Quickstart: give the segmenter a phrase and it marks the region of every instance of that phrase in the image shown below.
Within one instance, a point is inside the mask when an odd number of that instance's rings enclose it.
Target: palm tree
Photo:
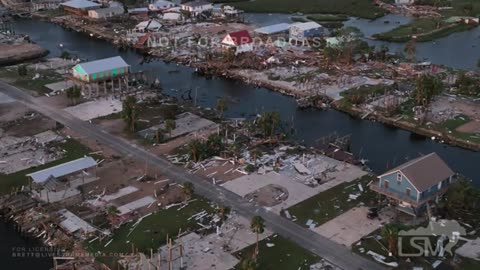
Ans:
[[[390,252],[395,255],[398,238],[398,227],[393,224],[386,224],[382,229],[381,234],[384,239],[386,239],[388,247],[389,252]]]
[[[222,97],[223,98],[219,98],[217,101],[216,109],[219,111],[220,111],[220,118],[223,119],[224,111],[229,108],[227,107],[225,99]]]
[[[176,123],[175,121],[171,119],[167,119],[166,121],[165,119],[165,127],[169,133],[169,137],[171,138],[172,136],[172,130],[176,128]]]
[[[200,157],[200,153],[202,145],[202,141],[201,143],[198,139],[193,139],[195,140],[190,141],[187,146],[189,152],[194,162],[195,162],[199,161]]]
[[[255,251],[253,255],[253,258],[256,260],[259,250],[259,234],[263,233],[265,228],[264,220],[262,217],[258,216],[254,216],[251,221],[250,227],[252,232],[254,232],[256,235],[256,246]]]
[[[123,118],[127,123],[129,125],[130,131],[134,132],[135,130],[135,123],[138,116],[137,113],[137,109],[136,105],[137,101],[135,97],[133,96],[127,96],[125,100],[123,101],[122,106],[122,116]]]
[[[186,200],[189,200],[194,193],[194,187],[192,183],[190,182],[185,182],[183,185],[182,190],[185,196],[186,196]]]
[[[155,135],[156,139],[156,143],[158,144],[163,140],[163,136],[162,129],[158,128],[156,131]]]
[[[255,260],[249,258],[245,258],[247,259],[242,260],[241,265],[241,269],[244,270],[255,270],[259,267],[258,266]]]

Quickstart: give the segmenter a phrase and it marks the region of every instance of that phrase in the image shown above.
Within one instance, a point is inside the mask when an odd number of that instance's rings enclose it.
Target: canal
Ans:
[[[91,60],[120,55],[131,65],[133,70],[143,70],[153,78],[159,79],[165,92],[178,97],[186,89],[195,89],[198,94],[197,104],[204,107],[214,107],[218,98],[223,97],[230,101],[226,115],[230,117],[247,117],[265,111],[278,111],[286,122],[294,124],[298,139],[308,145],[312,145],[316,139],[334,132],[340,135],[352,134],[352,148],[354,153],[368,160],[368,164],[377,174],[418,155],[436,152],[456,171],[473,179],[476,185],[480,187],[480,172],[475,166],[480,163],[480,153],[470,151],[438,143],[426,138],[420,138],[400,129],[387,127],[378,123],[355,119],[345,114],[332,110],[325,111],[313,110],[300,111],[296,109],[296,104],[294,99],[266,89],[253,87],[237,81],[217,78],[209,80],[203,77],[195,75],[191,68],[157,61],[142,64],[144,57],[131,50],[120,50],[106,42],[90,38],[86,35],[72,31],[68,31],[54,24],[32,20],[22,20],[15,23],[16,32],[28,34],[31,39],[50,51],[50,56],[59,56],[64,49],[84,60]],[[50,264],[44,259],[16,259],[11,257],[11,247],[20,246],[35,246],[31,243],[27,243],[9,227],[0,221],[0,229],[2,266],[6,269],[48,269]],[[468,68],[471,64],[470,58],[456,55],[463,52],[458,50],[454,53],[446,53],[436,56],[436,60],[445,63],[455,58],[455,66],[465,62],[464,68]],[[457,39],[456,43],[462,46],[464,42]],[[64,44],[62,49],[58,44]]]
[[[294,125],[298,139],[308,145],[312,145],[316,139],[334,132],[340,135],[352,134],[352,149],[355,154],[369,161],[368,164],[375,172],[380,173],[411,158],[432,152],[436,152],[446,160],[454,170],[474,179],[476,184],[480,187],[480,173],[473,164],[480,162],[480,154],[475,152],[441,144],[426,138],[419,138],[406,131],[395,128],[387,127],[379,123],[355,119],[343,113],[334,110],[322,111],[312,109],[301,111],[296,109],[296,103],[294,99],[263,88],[257,88],[237,81],[220,78],[209,79],[196,75],[191,68],[161,61],[154,61],[147,63],[143,63],[143,57],[132,50],[120,50],[107,42],[91,38],[84,34],[73,31],[68,31],[61,27],[50,23],[32,20],[16,21],[15,25],[17,33],[24,33],[29,35],[31,39],[50,51],[50,56],[59,56],[64,49],[82,59],[91,60],[120,55],[131,65],[133,70],[145,70],[150,77],[160,79],[164,92],[178,97],[189,88],[197,92],[197,104],[204,107],[214,107],[218,98],[223,97],[230,101],[226,115],[232,117],[247,117],[266,111],[278,111],[281,115],[283,120]],[[62,49],[58,44],[63,44]]]

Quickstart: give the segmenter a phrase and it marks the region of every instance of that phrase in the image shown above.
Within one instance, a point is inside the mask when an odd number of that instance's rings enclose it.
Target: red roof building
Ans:
[[[235,49],[235,53],[239,53],[253,50],[253,38],[252,38],[247,30],[243,30],[241,31],[233,32],[226,35],[224,39],[222,41],[222,47],[227,48],[231,48]]]

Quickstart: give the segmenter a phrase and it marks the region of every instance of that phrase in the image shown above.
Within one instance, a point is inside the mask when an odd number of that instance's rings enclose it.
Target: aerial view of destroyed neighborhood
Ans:
[[[480,270],[480,0],[63,0],[0,0],[0,270],[375,270],[379,269],[420,270]]]

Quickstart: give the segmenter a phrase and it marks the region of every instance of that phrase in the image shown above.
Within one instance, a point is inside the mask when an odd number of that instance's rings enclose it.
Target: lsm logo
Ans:
[[[453,256],[452,248],[456,245],[461,237],[466,235],[466,230],[456,220],[441,220],[437,221],[430,221],[426,227],[421,227],[407,231],[403,230],[399,231],[398,236],[398,255],[404,257],[418,257],[422,256],[429,257],[444,257],[446,252],[451,256]]]

